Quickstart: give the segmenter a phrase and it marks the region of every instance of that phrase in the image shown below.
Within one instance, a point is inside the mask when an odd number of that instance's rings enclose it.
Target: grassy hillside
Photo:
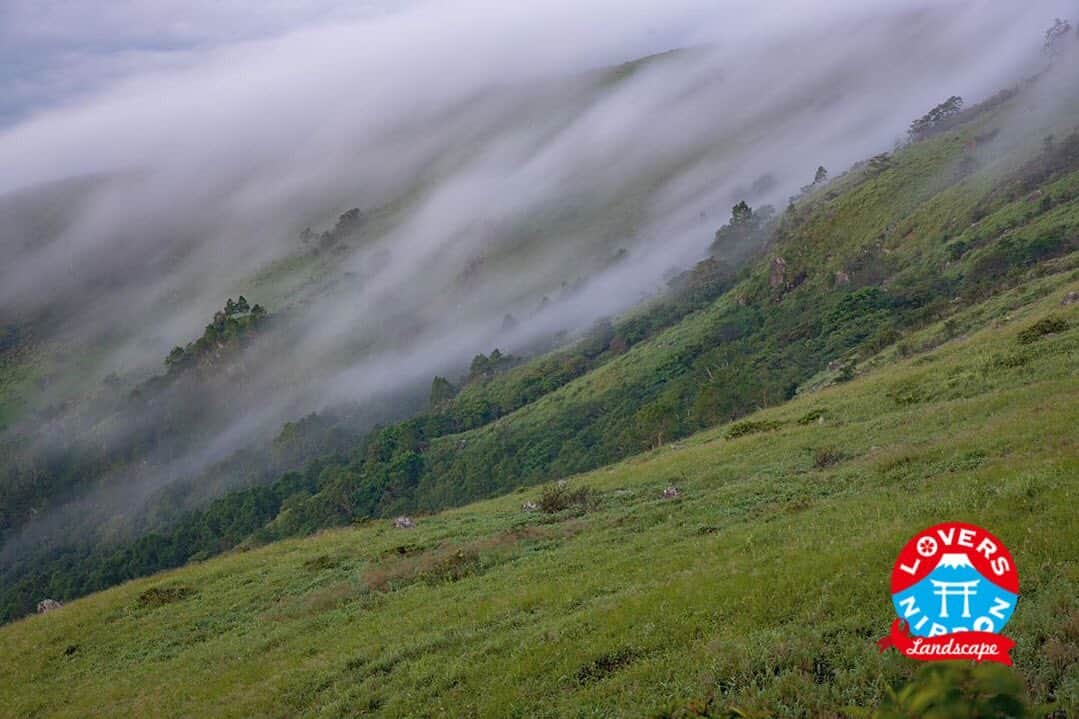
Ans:
[[[0,716],[460,716],[493,717],[725,716],[732,706],[748,716],[832,716],[851,706],[871,706],[912,671],[911,662],[873,646],[892,620],[887,578],[898,549],[914,532],[944,519],[983,524],[1007,543],[1018,563],[1023,598],[1006,633],[1016,639],[1015,664],[1034,698],[1079,712],[1079,528],[1073,518],[1079,472],[1079,304],[1064,302],[1079,286],[1077,272],[1065,269],[1024,283],[905,336],[909,349],[890,348],[855,365],[853,381],[802,392],[795,400],[567,482],[596,491],[594,506],[551,514],[521,510],[540,493],[534,488],[417,520],[417,529],[397,530],[380,520],[219,558],[137,581],[0,628]],[[661,497],[670,483],[682,492],[676,500]]]

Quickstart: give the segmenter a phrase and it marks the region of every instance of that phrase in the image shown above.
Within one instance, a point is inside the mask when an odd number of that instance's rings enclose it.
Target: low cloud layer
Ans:
[[[251,372],[231,422],[214,445],[123,481],[152,487],[186,474],[276,430],[283,421],[343,401],[363,402],[462,368],[472,355],[498,346],[512,351],[620,311],[661,288],[665,271],[699,260],[735,200],[782,205],[822,164],[835,171],[892,146],[913,118],[951,94],[978,100],[1038,69],[1041,31],[1068,7],[1062,2],[792,2],[761,8],[759,3],[693,0],[549,1],[541,5],[463,1],[368,5],[274,3],[261,22],[248,2],[132,5],[124,23],[108,12],[87,20],[60,3],[9,6],[4,36],[19,48],[46,37],[52,50],[40,56],[8,117],[25,117],[0,132],[0,210],[7,220],[0,241],[0,306],[7,321],[48,316],[53,333],[98,349],[88,381],[113,373],[138,378],[156,372],[168,348],[194,338],[225,298],[242,292],[288,319],[288,333]],[[298,236],[308,226],[317,234],[352,206],[368,214],[364,229],[290,275],[288,263],[310,253]],[[54,84],[65,47],[94,54],[88,93]],[[688,47],[622,71],[603,70],[640,56]],[[112,488],[108,498],[79,501],[112,507],[126,495]],[[521,321],[510,331],[501,324],[508,312]]]

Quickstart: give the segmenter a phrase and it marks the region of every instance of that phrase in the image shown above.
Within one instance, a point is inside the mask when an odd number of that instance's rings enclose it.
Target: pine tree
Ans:
[[[457,389],[446,377],[437,376],[433,378],[430,394],[430,403],[431,407],[437,407],[451,399],[456,395]]]
[[[165,361],[166,366],[171,371],[179,367],[185,356],[185,352],[183,348],[179,346],[175,346],[169,353]]]
[[[745,201],[741,201],[732,208],[731,226],[746,224],[751,221],[753,213],[752,209]]]

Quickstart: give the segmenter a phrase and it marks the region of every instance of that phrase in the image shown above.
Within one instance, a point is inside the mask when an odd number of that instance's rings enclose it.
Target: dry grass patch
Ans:
[[[390,553],[368,568],[364,576],[364,584],[372,591],[393,591],[420,582],[431,585],[453,582],[481,573],[516,556],[523,544],[565,537],[568,532],[549,527],[523,526],[464,544],[449,543],[430,550],[420,552]]]

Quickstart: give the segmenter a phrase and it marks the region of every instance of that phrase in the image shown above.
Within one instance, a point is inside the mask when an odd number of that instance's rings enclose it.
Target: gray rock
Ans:
[[[63,606],[61,602],[48,598],[39,601],[36,606],[36,610],[38,614],[43,614],[60,608]]]

